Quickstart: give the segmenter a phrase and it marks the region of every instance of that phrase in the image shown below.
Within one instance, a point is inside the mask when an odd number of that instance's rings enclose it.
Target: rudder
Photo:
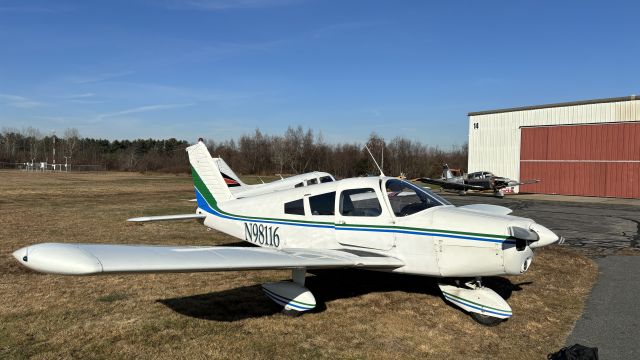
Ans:
[[[187,148],[190,163],[195,187],[200,196],[197,196],[198,206],[203,209],[204,204],[200,204],[203,198],[209,202],[222,202],[236,198],[230,190],[214,159],[211,156],[205,144],[201,140],[197,143]],[[208,196],[207,191],[214,199],[207,199]],[[216,206],[213,203],[208,205]]]

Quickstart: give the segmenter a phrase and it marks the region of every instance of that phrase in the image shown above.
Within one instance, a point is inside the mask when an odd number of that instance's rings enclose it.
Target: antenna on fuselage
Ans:
[[[365,147],[372,159],[376,166],[380,172],[380,177],[384,177],[385,176],[382,169],[380,167],[371,152],[367,145],[365,143]]]

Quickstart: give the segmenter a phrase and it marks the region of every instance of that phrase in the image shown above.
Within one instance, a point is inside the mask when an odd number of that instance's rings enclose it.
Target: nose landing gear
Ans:
[[[486,326],[495,326],[512,316],[512,310],[508,303],[493,290],[482,286],[481,279],[479,278],[459,286],[444,284],[438,284],[446,300],[468,312],[475,321]]]

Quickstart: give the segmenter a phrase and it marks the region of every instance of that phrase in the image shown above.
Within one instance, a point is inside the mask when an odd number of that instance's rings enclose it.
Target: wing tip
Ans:
[[[75,244],[51,243],[43,243],[22,248],[13,252],[13,256],[23,265],[30,269],[40,272],[53,274],[72,275],[85,275],[101,273],[103,269],[102,265],[98,259],[90,253],[82,249]]]

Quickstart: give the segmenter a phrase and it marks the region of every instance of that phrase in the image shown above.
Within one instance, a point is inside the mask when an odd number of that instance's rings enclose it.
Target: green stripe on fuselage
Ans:
[[[384,225],[343,224],[336,224],[332,222],[325,222],[305,220],[297,220],[278,218],[259,217],[233,214],[226,212],[218,207],[217,202],[200,177],[195,169],[191,167],[194,185],[213,209],[225,215],[235,217],[240,217],[246,219],[271,221],[288,222],[295,224],[311,224],[332,225],[336,227],[347,227],[368,228],[394,230],[433,232],[446,234],[483,237],[505,240],[509,238],[509,236],[489,234],[457,231],[437,229],[409,227]]]

